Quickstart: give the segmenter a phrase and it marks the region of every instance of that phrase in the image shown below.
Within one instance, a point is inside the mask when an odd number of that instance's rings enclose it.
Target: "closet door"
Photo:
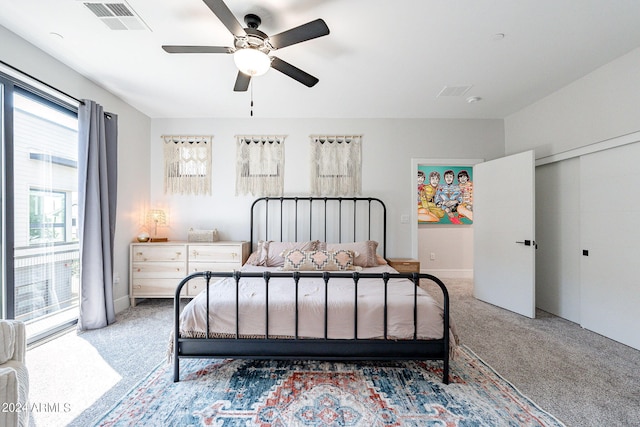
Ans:
[[[536,306],[545,311],[580,324],[580,265],[581,261],[580,230],[580,158],[573,158],[536,167],[536,239],[538,246],[536,257]]]
[[[581,219],[581,310],[580,317],[582,326],[593,331],[640,350],[640,230],[640,191],[637,187],[640,183],[640,142],[620,147],[582,156],[580,165],[581,187],[580,193]]]

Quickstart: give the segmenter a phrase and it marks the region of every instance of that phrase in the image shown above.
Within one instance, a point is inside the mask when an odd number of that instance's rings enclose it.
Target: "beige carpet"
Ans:
[[[529,319],[476,300],[472,296],[471,280],[446,279],[452,301],[452,314],[463,342],[528,397],[569,426],[640,426],[640,352],[583,329],[575,324],[539,311],[537,319]],[[27,358],[31,379],[31,401],[42,405],[42,410],[33,414],[34,426],[87,426],[109,409],[120,398],[164,359],[172,323],[172,300],[144,300],[134,308],[118,314],[118,321],[105,329],[78,334],[74,331],[28,351]]]
[[[446,283],[452,300],[452,315],[457,323],[461,341],[470,348],[522,392],[543,408],[557,417],[568,426],[584,427],[597,426],[640,426],[640,351],[634,349],[584,329],[576,324],[538,310],[535,319],[530,319],[477,300],[472,296],[473,288],[471,280],[457,280],[447,279]]]

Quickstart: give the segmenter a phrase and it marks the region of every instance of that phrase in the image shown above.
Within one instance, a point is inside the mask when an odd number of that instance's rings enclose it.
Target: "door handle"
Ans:
[[[523,244],[526,246],[531,246],[533,245],[536,250],[538,247],[537,243],[535,241],[531,240],[526,240],[522,241],[517,241],[514,243]]]

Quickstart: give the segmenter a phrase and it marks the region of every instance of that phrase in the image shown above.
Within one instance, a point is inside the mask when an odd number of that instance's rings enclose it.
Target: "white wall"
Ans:
[[[105,110],[117,114],[119,122],[118,149],[118,207],[114,254],[114,274],[121,279],[119,283],[114,285],[114,297],[116,301],[116,312],[126,308],[129,303],[128,297],[129,253],[128,246],[137,230],[137,218],[149,199],[149,171],[150,167],[149,150],[149,141],[150,119],[118,98],[6,29],[0,25],[0,59],[9,64],[45,82],[78,99],[86,98],[94,100],[104,106]]]
[[[639,131],[640,128],[640,52],[638,48],[541,100],[506,118],[504,122],[505,132],[506,154],[513,154],[535,148],[536,159]]]
[[[287,134],[285,143],[285,195],[308,195],[310,190],[309,167],[309,134],[363,134],[363,162],[362,169],[363,195],[381,198],[387,206],[388,238],[387,257],[411,257],[411,224],[401,222],[401,215],[410,215],[415,206],[415,173],[411,169],[411,158],[493,159],[504,155],[504,133],[502,120],[398,119],[290,119],[252,119],[152,119],[151,132],[151,205],[170,209],[171,225],[167,235],[172,239],[186,239],[188,227],[217,227],[222,239],[249,239],[249,209],[253,196],[235,197],[235,134]],[[167,196],[163,194],[162,161],[162,135],[213,135],[213,183],[211,196]],[[443,229],[421,229],[422,238],[431,242],[441,241],[440,234]],[[434,268],[470,269],[468,258],[462,257],[457,259],[461,264]],[[461,245],[472,246],[471,227],[465,236],[459,236]],[[449,249],[436,247],[443,263],[452,261],[443,254],[450,253]]]
[[[474,261],[473,250],[473,225],[445,225],[425,224],[418,226],[418,258],[420,262],[421,271],[436,275],[442,279],[448,277],[461,278],[473,278],[473,265]],[[435,259],[431,260],[431,253]]]

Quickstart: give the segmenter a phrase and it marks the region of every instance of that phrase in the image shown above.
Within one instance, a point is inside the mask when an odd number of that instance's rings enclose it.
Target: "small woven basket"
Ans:
[[[218,241],[218,233],[217,229],[209,230],[203,230],[190,228],[188,231],[188,242],[214,242]]]

